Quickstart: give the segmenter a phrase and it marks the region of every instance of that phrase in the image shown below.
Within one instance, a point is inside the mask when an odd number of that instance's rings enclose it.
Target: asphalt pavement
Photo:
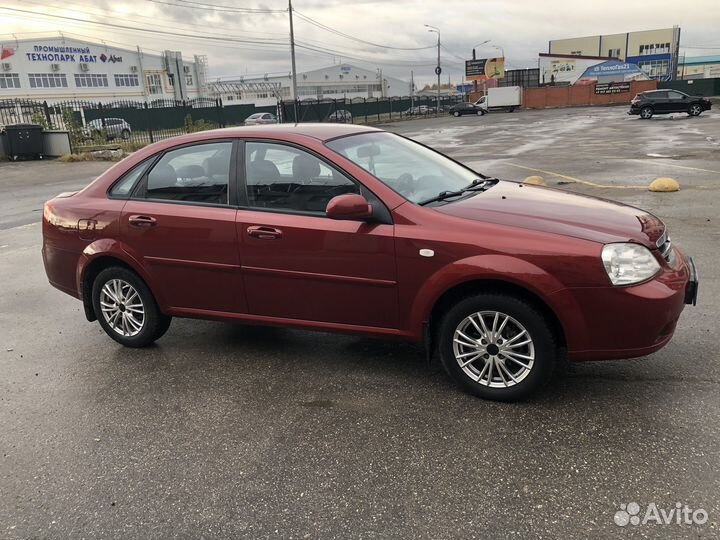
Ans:
[[[81,303],[48,286],[42,265],[39,219],[43,201],[58,192],[77,189],[106,168],[109,163],[0,162],[0,539],[120,538],[375,539],[402,538],[719,538],[720,506],[720,413],[718,351],[720,220],[720,112],[689,120],[679,115],[640,122],[617,107],[498,113],[477,117],[414,120],[388,126],[446,151],[486,173],[513,179],[540,173],[554,186],[613,198],[649,209],[665,219],[674,243],[696,259],[701,276],[699,306],[686,308],[671,344],[648,358],[568,365],[537,398],[522,404],[486,402],[464,394],[438,369],[428,369],[420,346],[353,336],[177,319],[156,346],[141,350],[124,349],[83,318]],[[668,513],[678,503],[708,513],[704,524],[618,524],[635,502],[641,519],[651,504]],[[682,185],[679,193],[655,194],[641,188],[655,176],[674,176]]]

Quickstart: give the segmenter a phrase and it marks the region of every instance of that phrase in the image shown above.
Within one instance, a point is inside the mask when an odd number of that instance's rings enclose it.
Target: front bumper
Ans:
[[[569,360],[576,361],[630,358],[648,355],[664,347],[673,336],[677,323],[685,305],[697,303],[698,273],[693,261],[674,248],[677,262],[674,268],[665,265],[661,273],[649,281],[636,285],[624,287],[594,287],[565,289],[554,294],[553,303],[560,306],[562,313],[570,313],[574,316],[561,321],[565,330]]]

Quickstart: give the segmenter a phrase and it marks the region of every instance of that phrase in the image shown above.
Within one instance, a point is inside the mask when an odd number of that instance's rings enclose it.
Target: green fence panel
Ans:
[[[692,95],[715,96],[720,95],[720,78],[714,78],[712,79],[697,79],[681,80],[662,82],[658,84],[658,89],[669,89],[678,90],[686,93]]]

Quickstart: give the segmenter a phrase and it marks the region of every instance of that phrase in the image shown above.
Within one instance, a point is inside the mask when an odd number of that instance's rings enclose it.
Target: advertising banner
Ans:
[[[630,82],[613,82],[611,83],[597,83],[595,86],[595,95],[606,94],[613,94],[630,92]]]
[[[504,58],[490,58],[486,59],[468,60],[465,63],[465,72],[466,80],[471,81],[479,81],[499,79],[504,78]]]

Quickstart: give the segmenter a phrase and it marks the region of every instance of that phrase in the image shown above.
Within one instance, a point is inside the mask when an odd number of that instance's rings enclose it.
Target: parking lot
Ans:
[[[671,344],[651,357],[563,366],[541,396],[522,404],[504,404],[479,400],[461,392],[439,368],[427,368],[421,346],[351,336],[177,319],[156,346],[140,350],[125,349],[105,336],[98,324],[86,323],[80,303],[49,286],[42,266],[40,218],[43,201],[60,192],[80,188],[111,164],[100,162],[36,162],[0,163],[0,451],[0,538],[499,538],[718,538],[720,534],[720,354],[716,345],[720,307],[720,110],[693,119],[681,114],[644,120],[627,116],[623,107],[531,111],[413,120],[385,126],[443,151],[485,173],[514,180],[540,174],[553,187],[594,194],[647,208],[665,219],[674,243],[695,258],[701,278],[699,306],[686,308]],[[672,510],[677,503],[708,512],[704,525],[615,525],[614,514],[630,501]],[[660,175],[674,177],[682,185],[678,193],[649,193],[645,186]]]

